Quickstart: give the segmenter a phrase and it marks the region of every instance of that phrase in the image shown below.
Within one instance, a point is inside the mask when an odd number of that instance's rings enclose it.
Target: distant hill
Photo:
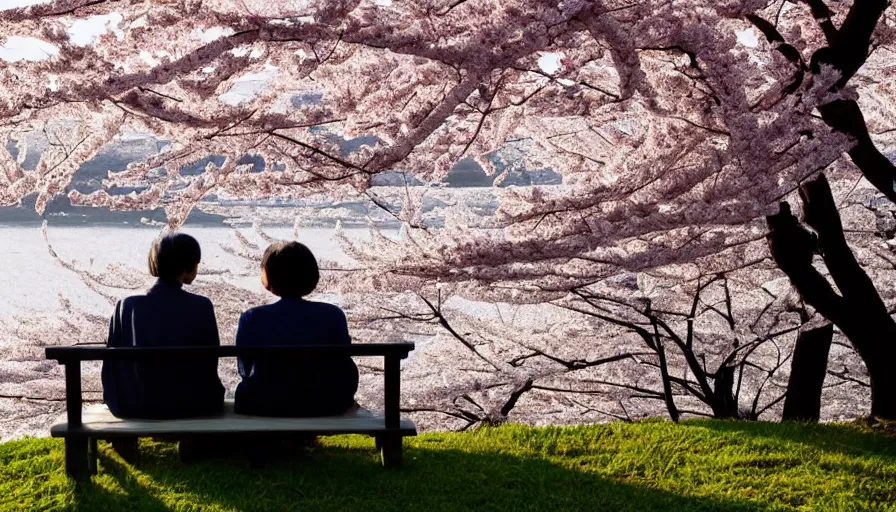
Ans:
[[[69,189],[87,194],[102,189],[102,181],[109,173],[125,170],[130,163],[140,161],[162,150],[169,142],[148,136],[129,136],[105,147],[93,158],[82,165],[75,174]],[[127,212],[113,211],[103,208],[73,206],[65,195],[54,198],[48,206],[45,216],[49,222],[65,224],[139,224],[143,222],[167,222],[164,210]],[[497,176],[490,176],[471,158],[465,158],[457,163],[449,172],[443,183],[449,188],[493,187]],[[549,185],[562,183],[562,176],[551,169],[514,171],[500,183],[499,187],[516,186]],[[28,196],[19,207],[0,207],[0,223],[39,222],[43,220],[34,210],[34,196]],[[421,186],[425,184],[408,172],[396,171],[378,174],[372,178],[372,187]],[[371,136],[364,136],[351,139],[338,139],[341,154],[345,156],[365,145],[375,145],[376,139]],[[179,169],[183,175],[197,175],[202,173],[208,163],[221,164],[225,158],[220,156],[210,156]],[[41,141],[29,141],[28,151],[23,161],[23,168],[32,169],[36,167],[42,147]],[[222,224],[227,217],[194,211],[188,222]],[[261,156],[246,155],[238,163],[252,165],[250,173],[264,170],[265,162]],[[108,190],[112,195],[143,191],[148,187],[114,187]],[[10,140],[5,147],[14,158],[18,157],[18,146]],[[205,202],[216,202],[218,197],[208,196]]]

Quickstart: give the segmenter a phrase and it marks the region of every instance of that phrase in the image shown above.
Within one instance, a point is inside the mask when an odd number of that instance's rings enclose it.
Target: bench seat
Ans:
[[[69,428],[66,415],[62,415],[51,427],[51,437],[64,437],[75,435],[100,439],[111,439],[121,437],[143,437],[192,434],[240,434],[263,433],[303,433],[315,435],[356,434],[374,435],[379,434],[397,434],[401,436],[413,436],[417,433],[414,423],[403,418],[398,429],[386,429],[384,416],[372,412],[363,408],[354,409],[342,415],[325,417],[291,418],[253,416],[236,414],[233,410],[233,400],[226,400],[223,414],[208,417],[181,419],[152,420],[115,418],[104,404],[88,406],[82,413],[82,425]]]

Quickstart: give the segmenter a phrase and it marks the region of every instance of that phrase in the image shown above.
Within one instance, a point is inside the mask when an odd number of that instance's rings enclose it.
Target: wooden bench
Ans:
[[[96,472],[97,440],[148,437],[169,437],[224,434],[232,435],[284,434],[329,435],[356,433],[375,437],[385,467],[400,467],[402,459],[402,437],[416,435],[416,427],[411,421],[401,419],[399,406],[400,392],[400,363],[414,347],[414,343],[387,343],[338,346],[268,347],[237,347],[233,346],[157,348],[54,347],[45,349],[46,358],[65,366],[66,412],[51,428],[51,436],[65,438],[65,470],[74,479],[83,480]],[[384,356],[384,415],[377,415],[366,409],[356,409],[340,416],[313,418],[277,418],[234,414],[231,401],[225,402],[225,411],[219,416],[170,420],[135,420],[114,418],[104,405],[95,405],[82,412],[81,362],[101,360],[158,361],[177,361],[213,357],[239,357],[283,359],[322,359],[347,357]]]

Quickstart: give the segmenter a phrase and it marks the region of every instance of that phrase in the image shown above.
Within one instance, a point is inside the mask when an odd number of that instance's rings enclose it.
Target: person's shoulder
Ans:
[[[184,296],[188,300],[198,303],[207,304],[212,305],[211,301],[208,297],[194,293],[184,290]]]
[[[184,297],[187,302],[198,307],[207,308],[213,308],[213,304],[209,298],[205,296],[184,291]]]
[[[132,307],[136,304],[146,299],[147,295],[143,294],[137,295],[132,295],[119,300],[116,304],[116,309],[127,309]]]
[[[274,304],[266,304],[250,308],[246,310],[241,314],[240,319],[243,320],[248,320],[249,318],[261,316],[273,310]]]
[[[344,311],[337,305],[325,302],[311,301],[306,301],[308,307],[318,313],[344,319],[345,315]]]

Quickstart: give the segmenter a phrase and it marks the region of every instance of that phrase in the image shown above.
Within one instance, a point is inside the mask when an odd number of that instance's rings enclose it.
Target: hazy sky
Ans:
[[[44,3],[46,3],[45,0],[0,0],[0,10],[11,9],[11,8],[22,7]]]

